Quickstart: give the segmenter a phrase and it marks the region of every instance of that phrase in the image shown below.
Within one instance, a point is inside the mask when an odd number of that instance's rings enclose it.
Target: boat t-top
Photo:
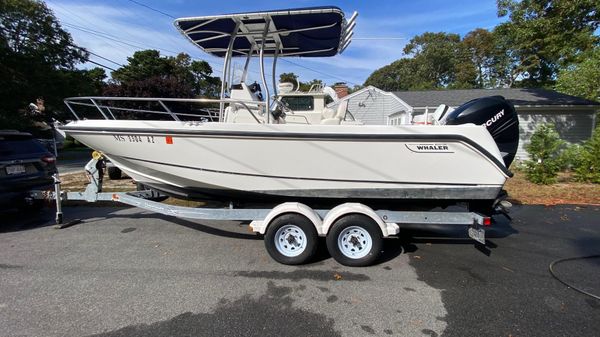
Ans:
[[[212,199],[240,202],[248,200],[264,202],[301,201],[307,204],[324,202],[355,201],[367,204],[432,202],[436,204],[463,201],[492,207],[501,196],[504,183],[511,174],[508,168],[515,156],[518,139],[518,120],[514,109],[502,96],[489,97],[469,102],[444,116],[434,125],[363,125],[353,119],[343,100],[335,111],[325,107],[326,90],[318,87],[306,94],[296,92],[288,86],[276,83],[276,61],[283,57],[333,57],[343,52],[351,42],[357,14],[347,19],[342,10],[334,6],[184,18],[175,20],[175,26],[189,41],[209,54],[224,58],[222,83],[219,99],[201,98],[187,99],[159,98],[86,97],[69,98],[64,101],[77,119],[61,128],[72,137],[103,154],[136,181],[167,194],[190,199]],[[250,61],[257,56],[260,67],[260,83],[246,83]],[[232,58],[244,60],[243,74],[238,82],[232,83]],[[272,58],[271,80],[269,84],[265,69],[265,58]]]

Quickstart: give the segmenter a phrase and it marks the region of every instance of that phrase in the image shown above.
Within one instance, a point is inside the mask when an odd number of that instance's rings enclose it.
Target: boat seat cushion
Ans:
[[[326,112],[325,110],[329,110],[333,111],[332,109],[326,108],[323,112],[323,117],[320,124],[327,125],[339,125],[341,122],[345,117],[348,105],[348,101],[346,100],[342,100],[338,106],[337,110],[334,116],[332,113],[331,117],[327,118],[324,117]]]
[[[336,111],[330,108],[324,108],[322,112],[322,116],[321,118],[322,120],[334,118],[336,114]]]

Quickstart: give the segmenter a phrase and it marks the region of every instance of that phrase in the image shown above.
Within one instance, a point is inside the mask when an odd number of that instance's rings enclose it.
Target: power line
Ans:
[[[174,54],[178,54],[178,52],[163,48],[154,46],[147,45],[135,44],[130,41],[122,39],[114,35],[108,33],[95,30],[89,28],[76,25],[69,23],[63,22],[63,24],[77,30],[82,31],[87,33],[105,38],[128,46],[140,49],[144,49],[149,48],[160,50],[170,53]]]
[[[95,56],[102,59],[112,63],[121,67],[123,67],[123,65],[110,59],[93,52],[85,48],[80,47],[73,44],[70,44],[70,47],[72,47],[76,49],[78,49],[87,53]],[[93,63],[104,67],[109,69],[114,70],[103,65],[96,63],[88,58],[86,61],[87,62]]]
[[[360,84],[350,81],[347,80],[337,76],[329,74],[323,72],[306,66],[298,64],[289,60],[282,58],[282,60],[289,63],[316,73],[343,81],[343,82],[355,85],[360,85]]]
[[[107,66],[94,61],[88,59],[88,60],[86,61],[91,63],[102,67],[108,69],[112,71],[116,71],[116,69],[112,68]]]
[[[79,25],[78,27],[99,33],[111,36],[116,37],[105,32],[96,31],[91,28],[89,28],[90,22],[82,17],[76,13],[64,7],[57,3],[53,3],[53,5],[58,7],[63,10],[65,15],[70,17],[83,25]],[[115,48],[120,50],[129,55],[130,50],[124,48],[120,45],[111,43],[112,42],[106,42]],[[122,67],[123,65],[109,59],[108,61]],[[127,30],[124,32],[131,37],[134,38]],[[106,58],[105,57],[94,54],[95,55],[107,60]],[[73,26],[78,26],[73,24],[69,24]],[[122,14],[123,12],[117,8]],[[92,54],[94,53],[87,51]]]
[[[143,3],[133,0],[127,0],[138,5],[144,7],[148,9],[156,12],[171,18],[175,19],[177,18],[173,16],[160,10],[153,8]]]
[[[80,25],[67,22],[61,22],[66,26],[81,31],[85,33],[104,38],[104,39],[108,40],[107,43],[115,48],[120,50],[126,54],[130,54],[131,50],[122,47],[124,45],[141,50],[150,48],[159,50],[176,55],[180,53],[178,52],[163,48],[152,46],[146,44],[142,45],[132,41],[111,34],[104,31],[95,30],[87,26],[90,23],[82,17],[67,8],[64,7],[57,3],[53,3],[53,5],[58,7],[63,10],[65,15],[84,25]],[[123,65],[100,55],[94,53],[86,49],[87,52],[98,57],[121,67],[123,67]],[[211,67],[214,72],[223,72],[218,66],[214,66],[215,62],[207,61],[205,62],[212,63]],[[135,11],[134,13],[139,17],[140,17]],[[133,37],[126,31],[124,32]],[[108,41],[116,42],[115,44]],[[75,46],[74,47],[82,49],[82,48]],[[140,25],[140,27],[147,28],[145,27]]]
[[[82,31],[82,32],[96,36],[118,43],[118,44],[115,44],[108,42],[112,46],[119,49],[129,55],[130,50],[124,49],[119,43],[139,50],[149,49],[148,48],[160,50],[171,54],[178,55],[178,52],[163,48],[149,45],[132,43],[132,41],[124,39],[103,31],[95,30],[86,26],[83,26],[67,22],[62,22],[62,24],[76,30]],[[63,7],[56,3],[53,4],[59,7],[64,11],[66,15],[69,15],[78,22],[87,23],[85,19],[68,9]],[[114,64],[122,68],[124,65],[115,61],[90,51],[87,49],[72,45],[73,47],[84,50],[90,54]],[[208,63],[213,63],[210,68],[215,72],[223,72],[219,67],[214,65],[215,62],[199,59]],[[114,71],[112,68],[99,64],[88,59],[88,61]],[[143,4],[133,1],[135,3],[144,6]],[[160,13],[169,16],[168,14],[157,11]]]
[[[120,67],[121,67],[125,66],[121,64],[105,57],[95,53],[88,50],[86,50],[88,53],[102,59],[112,63]]]
[[[158,47],[146,45],[142,46],[130,43],[123,39],[114,35],[77,25],[67,23],[63,23],[66,25],[78,30],[94,35],[141,50],[148,48],[156,49],[177,55],[179,52],[174,51]],[[337,79],[341,81],[355,85],[360,85],[360,84],[344,79],[338,76],[333,75],[302,65],[296,63],[286,59],[282,58],[281,59],[298,67],[326,76]],[[127,0],[132,3],[141,6],[165,16],[175,19],[177,18],[172,15],[135,0]],[[223,74],[223,70],[213,66],[210,67],[214,70]],[[84,19],[70,11],[68,12],[82,20]],[[253,71],[249,69],[250,72],[257,73],[257,71]],[[386,38],[389,39],[400,39],[398,38]],[[376,40],[381,38],[372,38]],[[114,61],[110,61],[111,63],[115,63]],[[68,11],[65,7],[64,10]],[[209,63],[211,62],[204,60]]]
[[[143,23],[148,19],[148,15],[145,15],[145,13],[140,13],[140,11],[134,10],[133,11],[129,10],[125,14],[124,7],[115,7],[115,9],[121,13],[125,17],[132,14],[138,19],[129,21],[128,24],[133,25],[140,28],[144,30],[148,29],[147,25]],[[180,40],[176,40],[171,37],[166,37],[161,34],[154,34],[152,35],[154,42],[155,42],[162,46],[169,45],[174,42],[180,45],[181,41]],[[127,35],[135,41],[139,39],[132,35],[127,28],[127,30],[124,30]],[[161,42],[157,41],[156,38],[158,38]],[[169,23],[173,20],[169,19]]]
[[[126,40],[121,39],[113,35],[103,32],[80,26],[69,23],[62,22],[63,24],[71,28],[96,36],[100,37],[119,43],[132,47],[139,50],[144,50],[149,48],[163,51],[172,54],[177,55],[180,53],[171,50],[149,45],[143,44],[137,44],[131,43]],[[212,70],[214,71],[222,73],[222,70],[215,66],[211,65]],[[208,63],[212,62],[206,61]]]
[[[92,24],[90,21],[85,19],[76,13],[67,8],[63,7],[61,4],[55,3],[53,1],[53,6],[55,6],[61,9],[62,10],[64,15],[76,21],[83,26],[79,26],[79,27],[88,28],[90,24]],[[122,51],[127,54],[129,53],[129,50],[127,50],[121,45],[112,43],[107,41],[106,43],[112,46],[114,47],[112,48],[118,49]],[[51,0],[47,0],[45,1],[49,1]]]

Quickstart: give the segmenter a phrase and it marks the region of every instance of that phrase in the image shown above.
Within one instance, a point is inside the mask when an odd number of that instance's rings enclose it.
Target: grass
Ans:
[[[509,200],[516,204],[541,204],[545,205],[568,204],[583,204],[600,205],[600,185],[596,184],[576,183],[571,181],[571,175],[568,173],[561,173],[558,178],[558,183],[551,185],[536,185],[526,180],[524,172],[516,171],[514,177],[508,180],[505,187],[509,195]],[[84,173],[80,172],[76,173],[66,174],[61,176],[62,184],[62,189],[66,191],[83,191],[88,181]],[[103,184],[103,192],[122,192],[136,190],[136,183],[130,178],[125,178],[117,180],[112,180],[105,177]],[[192,207],[197,207],[205,204],[200,202],[179,199],[171,197],[164,202],[173,205]]]

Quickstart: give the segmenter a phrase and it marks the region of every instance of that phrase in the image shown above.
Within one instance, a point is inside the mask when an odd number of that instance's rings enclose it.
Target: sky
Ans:
[[[353,41],[343,54],[325,58],[288,58],[278,62],[277,73],[293,72],[299,75],[301,81],[319,79],[330,85],[336,82],[347,82],[350,86],[362,84],[373,71],[404,56],[402,50],[412,37],[427,32],[448,32],[463,35],[476,28],[491,29],[503,20],[497,17],[495,0],[465,0],[457,1],[437,0],[427,1],[403,0],[389,1],[385,0],[371,1],[329,1],[297,0],[293,1],[171,0],[112,0],[98,1],[76,0],[46,0],[47,5],[51,8],[65,29],[70,32],[76,44],[87,49],[92,53],[90,60],[114,69],[127,63],[127,58],[137,50],[156,49],[166,56],[173,56],[180,52],[188,53],[193,59],[208,61],[217,76],[221,75],[223,60],[205,53],[185,39],[173,26],[173,18],[212,15],[253,11],[332,5],[342,9],[348,19],[355,10],[359,13]],[[249,81],[259,80],[258,65],[254,63],[249,74]],[[235,63],[239,69],[243,64],[242,59],[236,59]],[[83,67],[89,68],[97,66],[87,62]],[[267,62],[268,76],[271,68]]]

